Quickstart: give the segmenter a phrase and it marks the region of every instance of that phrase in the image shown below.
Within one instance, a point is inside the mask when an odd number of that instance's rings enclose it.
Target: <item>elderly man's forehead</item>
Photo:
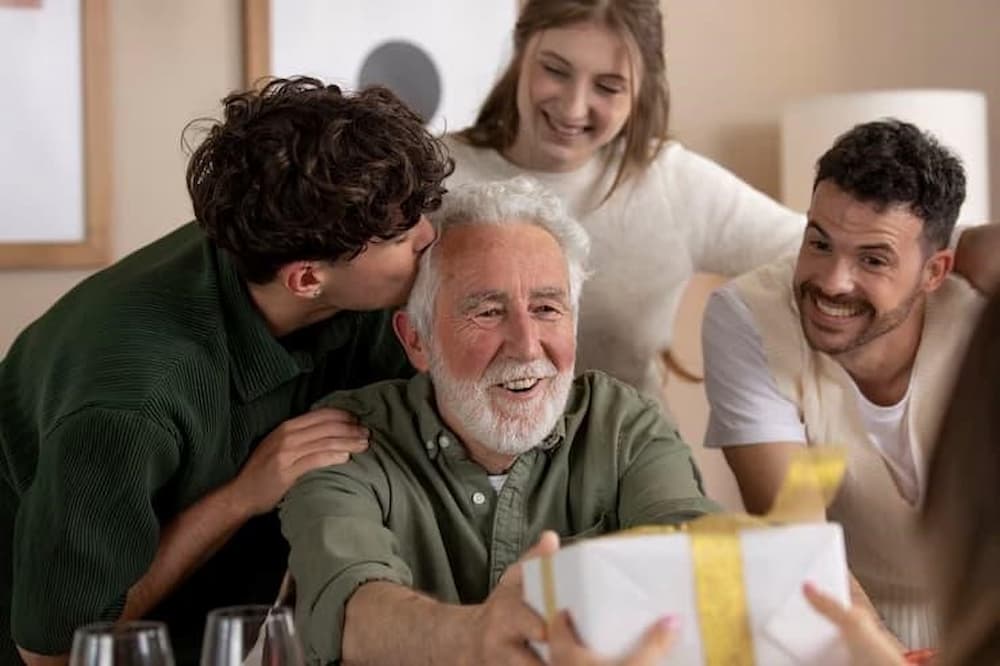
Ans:
[[[513,275],[530,278],[535,287],[550,287],[563,289],[567,288],[568,274],[564,253],[557,240],[544,228],[534,224],[512,222],[503,224],[478,223],[457,225],[446,229],[439,239],[434,260],[441,283],[452,295],[461,294],[466,295],[476,291],[496,288]]]
[[[447,261],[452,261],[458,259],[505,258],[513,247],[544,247],[562,254],[562,249],[555,237],[544,227],[529,221],[511,220],[503,223],[481,222],[462,223],[444,227],[437,241],[436,254]]]

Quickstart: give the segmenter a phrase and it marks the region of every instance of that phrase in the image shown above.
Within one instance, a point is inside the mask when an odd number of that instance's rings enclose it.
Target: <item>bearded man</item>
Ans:
[[[798,256],[758,269],[715,292],[706,308],[703,336],[707,393],[712,408],[705,445],[722,446],[749,511],[764,513],[774,499],[791,452],[802,446],[835,444],[848,448],[848,468],[841,491],[827,514],[844,526],[850,569],[888,628],[910,649],[936,645],[936,624],[926,589],[917,520],[926,487],[926,464],[953,381],[983,300],[968,284],[951,273],[955,253],[948,246],[965,193],[965,177],[959,160],[930,136],[909,123],[887,120],[859,125],[839,138],[818,162],[807,226]]]
[[[291,545],[290,568],[297,585],[296,618],[310,663],[537,663],[526,642],[545,638],[545,622],[522,602],[515,575],[504,575],[547,529],[570,541],[647,523],[678,523],[717,509],[703,494],[700,477],[686,445],[655,404],[634,389],[597,372],[574,379],[577,312],[589,242],[583,227],[567,216],[560,201],[531,180],[520,178],[500,183],[470,184],[448,194],[435,220],[440,238],[425,254],[406,310],[395,315],[395,331],[419,374],[410,381],[390,381],[334,394],[321,404],[352,412],[370,432],[370,448],[345,464],[307,474],[292,488],[281,509],[283,532]]]

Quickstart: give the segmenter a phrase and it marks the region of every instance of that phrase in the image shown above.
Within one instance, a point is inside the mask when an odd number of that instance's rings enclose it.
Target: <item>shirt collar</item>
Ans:
[[[313,369],[315,355],[342,346],[349,341],[355,328],[356,313],[340,313],[322,324],[311,349],[289,351],[271,334],[263,318],[252,301],[246,286],[238,273],[232,260],[224,250],[216,249],[221,300],[225,315],[226,333],[235,389],[244,402],[250,402],[272,391],[277,387]]]

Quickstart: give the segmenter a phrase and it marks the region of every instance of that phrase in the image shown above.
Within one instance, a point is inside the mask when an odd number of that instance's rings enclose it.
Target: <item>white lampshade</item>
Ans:
[[[782,200],[792,209],[806,211],[810,202],[816,163],[819,157],[831,147],[837,137],[859,123],[891,117],[911,123],[932,134],[962,160],[967,177],[967,195],[958,220],[969,225],[989,221],[989,189],[986,97],[977,91],[945,90],[900,90],[841,94],[811,98],[787,106],[783,113],[781,127],[781,170]]]

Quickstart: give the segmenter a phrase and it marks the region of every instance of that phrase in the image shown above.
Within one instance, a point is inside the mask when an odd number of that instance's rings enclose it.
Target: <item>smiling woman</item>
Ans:
[[[641,86],[638,63],[621,34],[603,25],[587,22],[536,33],[527,44],[518,84],[517,101],[520,127],[516,139],[507,151],[507,156],[514,164],[549,171],[572,171],[584,165],[595,151],[609,142],[621,132],[632,110],[633,100]]]

